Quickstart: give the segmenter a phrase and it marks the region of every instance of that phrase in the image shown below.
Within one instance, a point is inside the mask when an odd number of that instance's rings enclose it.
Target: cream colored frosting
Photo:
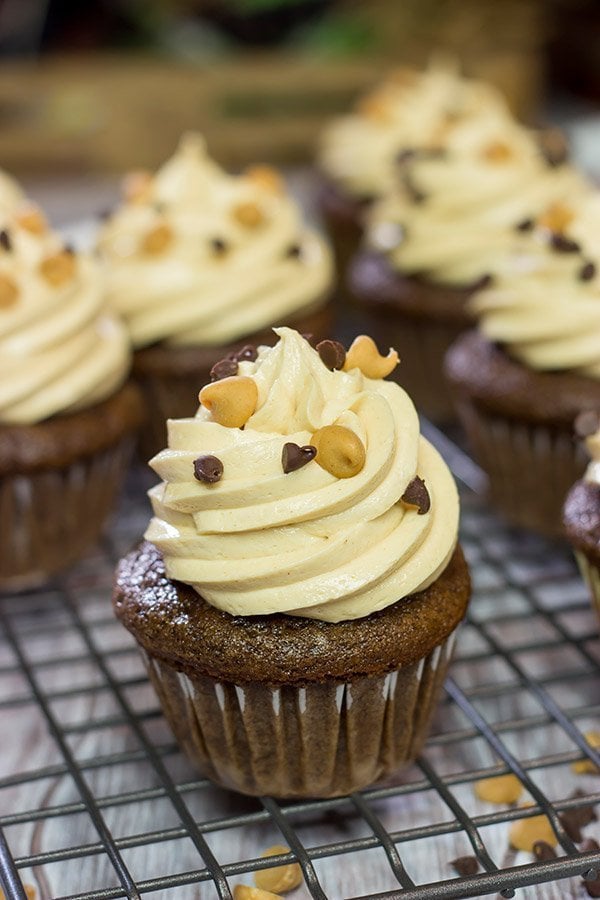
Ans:
[[[591,262],[600,269],[600,192],[595,191],[562,207],[571,218],[564,228],[564,237],[576,241],[580,248],[579,252],[559,252],[553,245],[549,229],[543,224],[547,217],[542,216],[540,225],[530,232],[518,236],[514,247],[498,274],[495,285],[473,297],[470,307],[478,319],[481,332],[491,341],[502,344],[510,355],[536,370],[571,370],[593,378],[600,378],[600,275],[594,272],[591,278],[582,278],[583,268]]]
[[[150,492],[154,515],[145,536],[163,552],[168,576],[191,585],[210,603],[231,614],[253,615],[279,612],[331,621],[361,618],[429,585],[442,573],[457,543],[458,499],[453,477],[435,449],[419,433],[418,416],[407,394],[395,383],[366,378],[358,368],[349,372],[329,371],[309,344],[295,331],[278,327],[279,342],[272,348],[261,347],[256,362],[241,362],[239,372],[256,380],[259,405],[243,429],[219,426],[202,406],[192,419],[169,420],[169,446],[150,462],[163,481]],[[337,479],[314,460],[295,472],[283,474],[281,459],[284,442],[308,445],[314,430],[335,422],[358,434],[366,449],[365,467],[354,477]],[[193,462],[200,453],[216,455],[223,464],[223,480],[208,486],[194,479]],[[431,499],[431,510],[424,515],[398,501],[416,475],[424,479]]]
[[[386,195],[398,180],[397,154],[406,148],[437,146],[459,121],[491,117],[507,121],[510,115],[501,94],[489,84],[460,77],[455,66],[438,62],[422,72],[405,69],[394,74],[371,94],[360,101],[355,112],[334,121],[322,136],[319,155],[319,167],[350,194],[357,197]]]
[[[2,225],[8,235],[9,249],[0,245],[0,424],[33,424],[59,413],[65,413],[93,405],[113,393],[126,377],[130,361],[130,348],[125,328],[114,316],[103,310],[103,280],[98,266],[88,255],[66,253],[69,275],[54,285],[42,271],[43,263],[64,251],[59,236],[48,230],[38,235],[19,226],[14,219],[5,218]]]
[[[26,205],[26,199],[25,195],[17,181],[5,171],[0,170],[0,213],[13,213],[20,207]]]
[[[406,163],[402,170],[407,182],[375,206],[370,215],[367,241],[374,248],[386,253],[394,268],[406,274],[425,274],[430,281],[455,286],[469,286],[485,275],[493,275],[514,242],[514,227],[523,220],[535,216],[554,201],[584,193],[588,188],[583,178],[570,165],[550,166],[544,159],[534,135],[515,123],[495,117],[483,117],[460,123],[450,132],[439,155],[418,155]],[[392,226],[402,225],[403,233],[394,235]],[[422,202],[415,202],[413,191],[422,195]]]
[[[103,229],[99,244],[107,269],[109,303],[126,321],[135,347],[143,347],[162,340],[172,344],[218,345],[227,343],[323,304],[332,285],[333,274],[331,253],[322,238],[304,224],[297,204],[280,188],[249,174],[234,177],[224,172],[208,157],[202,137],[193,134],[184,137],[175,155],[154,176],[141,200],[123,205]],[[155,227],[166,226],[172,238],[160,253],[143,253],[143,240]],[[249,205],[263,220],[254,227],[237,220],[233,211],[241,205]],[[224,252],[215,252],[214,239],[225,242]]]

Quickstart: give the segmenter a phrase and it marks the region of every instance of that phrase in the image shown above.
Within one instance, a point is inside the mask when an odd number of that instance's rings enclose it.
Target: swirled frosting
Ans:
[[[597,270],[600,265],[600,192],[594,192],[569,203],[553,205],[541,215],[530,231],[521,234],[498,274],[494,286],[482,291],[471,300],[470,307],[478,319],[480,329],[487,339],[502,345],[510,355],[535,370],[550,371],[570,370],[596,379],[600,378],[600,277]]]
[[[458,497],[452,476],[436,450],[420,435],[418,418],[411,400],[396,383],[366,378],[357,367],[348,372],[328,370],[306,340],[290,329],[278,327],[279,342],[272,348],[260,347],[257,361],[240,363],[240,372],[256,381],[259,405],[243,429],[219,426],[202,406],[195,418],[169,421],[169,447],[150,461],[163,483],[151,491],[154,516],[145,536],[163,552],[168,576],[192,585],[209,603],[231,614],[255,615],[279,612],[331,621],[362,618],[430,585],[445,568],[457,541]],[[361,439],[367,452],[363,469],[351,478],[336,478],[313,460],[295,472],[283,473],[282,450],[285,441],[307,446],[315,430],[334,423],[350,429]],[[194,479],[194,460],[200,453],[216,455],[223,465],[222,480],[209,486]],[[416,476],[424,479],[432,503],[424,515],[400,500]]]
[[[90,257],[65,248],[59,236],[47,229],[38,213],[36,232],[19,225],[16,218],[5,218],[0,233],[0,424],[33,424],[59,413],[65,413],[93,405],[113,393],[126,377],[130,361],[130,348],[125,328],[115,317],[104,310],[103,280],[98,266]]]
[[[387,194],[398,180],[398,153],[407,148],[437,146],[459,121],[491,117],[509,120],[509,114],[504,99],[491,85],[461,77],[451,65],[436,63],[423,72],[406,69],[394,73],[372,93],[360,100],[354,112],[333,122],[322,136],[319,155],[320,168],[352,197],[377,197]]]
[[[333,275],[330,250],[321,237],[305,226],[296,203],[288,196],[276,172],[262,168],[236,177],[223,172],[208,156],[200,135],[185,135],[174,155],[131,201],[122,206],[103,229],[99,245],[107,270],[109,304],[126,320],[135,348],[163,341],[171,344],[222,345],[323,304],[331,287]]]
[[[368,243],[385,254],[394,268],[402,273],[425,275],[429,281],[458,287],[471,286],[484,276],[493,275],[514,242],[514,228],[524,220],[534,217],[554,201],[583,193],[587,189],[584,180],[571,166],[548,161],[534,135],[508,119],[488,116],[457,123],[437,150],[412,153],[399,168],[399,187],[373,207],[369,218]]]

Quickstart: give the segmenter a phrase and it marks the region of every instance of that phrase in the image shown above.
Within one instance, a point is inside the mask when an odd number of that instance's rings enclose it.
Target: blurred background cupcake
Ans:
[[[489,113],[473,118],[451,122],[427,148],[406,151],[397,163],[398,188],[371,208],[364,246],[351,265],[350,286],[356,301],[376,338],[403,344],[403,366],[399,374],[421,412],[437,420],[450,419],[453,411],[442,373],[444,354],[454,339],[473,322],[467,301],[476,290],[494,278],[517,234],[555,200],[583,193],[587,187],[583,178],[567,163],[565,141],[555,132],[539,136],[528,131],[504,114]]]
[[[143,453],[149,457],[166,443],[165,419],[195,414],[199,387],[211,379],[212,367],[228,356],[232,375],[237,353],[253,353],[255,344],[274,342],[271,326],[288,322],[318,338],[326,336],[332,327],[330,299],[333,287],[333,268],[330,250],[324,240],[304,222],[298,206],[288,194],[282,177],[271,167],[256,166],[235,177],[224,172],[207,155],[202,137],[192,133],[183,138],[175,155],[154,176],[145,172],[132,173],[125,181],[125,204],[108,220],[97,243],[106,268],[108,304],[124,318],[135,348],[134,373],[144,392],[150,416],[143,438]]]
[[[478,320],[478,329],[464,334],[449,350],[445,366],[459,415],[476,458],[490,477],[490,494],[495,505],[512,522],[549,535],[562,535],[561,512],[565,494],[583,472],[586,458],[573,438],[573,423],[579,412],[600,409],[600,193],[591,191],[587,196],[552,205],[520,233],[519,245],[498,274],[494,285],[474,297],[468,306]]]
[[[583,577],[588,585],[597,614],[600,620],[600,405],[596,410],[588,411],[579,415],[575,423],[575,430],[580,439],[584,439],[590,459],[583,478],[574,484],[567,495],[563,511],[563,521],[566,535],[573,548]]]
[[[49,228],[41,212],[30,206],[22,213],[2,217],[0,236],[0,504],[4,521],[0,546],[0,588],[18,588],[38,584],[79,557],[97,537],[113,505],[129,459],[134,434],[141,420],[141,403],[137,390],[126,382],[132,356],[125,327],[105,307],[104,281],[98,265],[87,255],[77,253]]]

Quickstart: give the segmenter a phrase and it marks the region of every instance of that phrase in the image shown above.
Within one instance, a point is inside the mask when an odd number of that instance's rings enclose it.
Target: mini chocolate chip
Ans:
[[[543,861],[551,860],[556,858],[556,853],[553,847],[547,842],[542,840],[534,841],[533,848],[533,854],[536,860]]]
[[[288,474],[301,468],[315,458],[318,449],[311,445],[300,446],[291,442],[287,442],[283,445],[281,460],[284,473]]]
[[[113,209],[107,208],[97,212],[96,217],[101,221],[105,221],[109,219],[113,213]]]
[[[583,840],[580,845],[580,852],[591,852],[600,850],[600,846],[597,840],[593,838],[589,837]]]
[[[299,244],[291,244],[286,251],[286,257],[291,258],[299,259],[303,250]]]
[[[330,340],[324,340],[317,344],[316,349],[324,365],[330,370],[338,370],[342,369],[346,358],[346,351],[342,344],[336,341]]]
[[[600,427],[600,411],[592,410],[586,410],[579,413],[576,418],[574,424],[574,430],[577,436],[581,438],[585,438],[597,432]]]
[[[600,878],[597,878],[593,880],[583,880],[582,885],[589,897],[594,898],[600,898]]]
[[[533,230],[535,223],[533,218],[525,218],[518,223],[515,227],[517,231],[523,232],[527,232]]]
[[[225,254],[227,250],[227,243],[222,239],[217,237],[210,240],[211,248],[214,254],[218,256],[221,256]]]
[[[476,281],[472,284],[470,290],[475,291],[483,290],[491,285],[493,281],[493,278],[491,274],[488,273],[483,275]]]
[[[580,843],[583,839],[583,835],[581,829],[590,823],[598,819],[593,804],[587,804],[579,807],[574,807],[563,811],[559,816],[559,818],[568,836],[576,843]],[[580,791],[577,791],[571,796],[578,797],[586,796]]]
[[[222,359],[213,365],[210,371],[210,378],[211,382],[217,381],[227,377],[229,377],[237,375],[238,369],[238,361],[231,359]]]
[[[12,241],[9,232],[5,228],[0,231],[0,246],[6,251],[10,252],[12,249]]]
[[[218,458],[212,455],[205,455],[197,458],[193,464],[195,478],[201,482],[208,484],[214,484],[221,480],[223,473],[223,464]]]
[[[256,348],[252,345],[248,344],[235,353],[235,359],[238,361],[255,361],[258,354]]]
[[[552,248],[558,252],[565,253],[574,253],[579,252],[581,248],[579,244],[565,235],[559,232],[553,232],[551,235],[550,241]]]
[[[578,276],[581,281],[587,281],[592,280],[595,276],[597,271],[596,266],[592,261],[588,261],[583,265],[579,271]]]
[[[541,133],[540,138],[540,150],[545,160],[550,167],[557,167],[564,164],[568,160],[569,154],[569,147],[566,137],[560,129],[553,128]]]
[[[426,514],[429,511],[431,503],[429,494],[423,479],[417,475],[409,484],[401,498],[402,502],[418,508],[418,515]]]
[[[455,859],[450,862],[450,865],[454,868],[458,875],[465,877],[475,875],[479,870],[479,863],[475,856],[463,856]]]
[[[75,255],[76,251],[76,250],[73,244],[69,243],[65,243],[63,247],[64,252],[70,255]]]
[[[417,154],[416,149],[412,148],[404,148],[398,152],[396,158],[396,162],[401,165],[405,164],[415,158]]]

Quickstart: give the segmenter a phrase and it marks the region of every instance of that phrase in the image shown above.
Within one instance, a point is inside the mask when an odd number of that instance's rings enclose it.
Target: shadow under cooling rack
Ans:
[[[484,480],[472,462],[444,437],[428,428],[464,484],[462,543],[473,569],[474,594],[430,739],[419,761],[395,780],[349,797],[280,804],[268,798],[243,798],[199,778],[179,752],[157,706],[131,638],[113,618],[108,600],[114,562],[141,534],[148,516],[140,472],[133,473],[120,512],[103,547],[45,590],[0,600],[0,880],[9,899],[25,900],[24,883],[34,884],[38,897],[101,900],[124,897],[229,898],[235,884],[253,880],[248,873],[279,862],[299,861],[305,881],[293,898],[465,898],[500,892],[508,898],[520,887],[524,898],[563,898],[567,878],[595,878],[600,871],[600,851],[584,851],[569,825],[569,812],[600,802],[600,776],[576,774],[573,764],[584,759],[600,767],[600,757],[583,735],[600,729],[600,650],[598,632],[583,585],[565,548],[504,528],[478,495]],[[541,862],[509,848],[510,823],[542,813],[548,816],[557,841],[557,857]],[[472,790],[477,779],[512,771],[522,783],[526,808],[485,804]],[[458,878],[451,861],[468,855],[478,872]],[[259,854],[273,844],[286,844],[291,852],[264,860]],[[600,826],[590,823],[584,836],[600,838]]]

